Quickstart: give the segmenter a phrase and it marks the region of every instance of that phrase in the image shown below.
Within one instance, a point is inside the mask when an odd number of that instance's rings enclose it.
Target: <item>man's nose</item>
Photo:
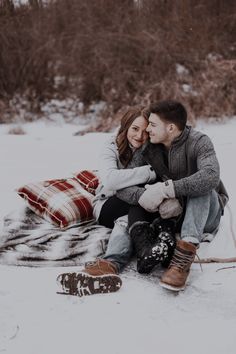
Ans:
[[[150,125],[148,125],[146,129],[146,133],[147,131],[149,134],[150,130]]]

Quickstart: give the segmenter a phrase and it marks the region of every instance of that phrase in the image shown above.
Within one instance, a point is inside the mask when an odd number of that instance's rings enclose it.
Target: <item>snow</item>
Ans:
[[[203,272],[198,264],[194,264],[191,272],[186,290],[178,294],[174,294],[163,289],[158,285],[161,270],[157,269],[151,276],[142,276],[136,273],[131,266],[122,274],[123,286],[117,293],[82,297],[65,296],[57,294],[56,276],[61,272],[79,270],[79,268],[36,268],[0,266],[0,352],[14,354],[44,354],[76,352],[87,354],[97,353],[106,354],[119,354],[123,353],[148,354],[160,353],[191,354],[199,353],[204,354],[235,354],[236,302],[235,297],[236,289],[234,264],[202,264]],[[1,197],[0,220],[9,212],[22,206],[23,200],[16,195],[14,189],[27,182],[60,177],[66,177],[81,169],[97,169],[99,151],[109,134],[93,133],[82,136],[72,136],[79,129],[77,124],[64,124],[60,119],[60,124],[43,121],[22,125],[25,135],[11,135],[7,133],[11,127],[7,125],[0,126]],[[207,123],[203,121],[198,123],[198,128],[208,134],[213,140],[221,166],[221,174],[230,196],[230,211],[236,210],[236,192],[234,172],[234,166],[236,119],[232,119],[226,122]],[[236,257],[236,251],[230,229],[229,209],[226,209],[221,227],[215,239],[209,244],[203,244],[198,252],[201,257]],[[235,230],[235,219],[232,226]]]
[[[176,65],[176,70],[177,74],[181,76],[182,75],[189,75],[189,70],[184,66],[178,63]]]

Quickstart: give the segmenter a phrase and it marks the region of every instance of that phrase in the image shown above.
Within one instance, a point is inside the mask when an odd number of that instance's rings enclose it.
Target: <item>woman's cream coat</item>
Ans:
[[[100,183],[97,189],[95,198],[93,202],[95,219],[98,219],[102,206],[108,198],[116,194],[116,191],[128,187],[152,182],[156,180],[156,175],[151,166],[146,164],[142,155],[142,152],[146,145],[145,143],[141,148],[134,151],[132,159],[125,169],[119,159],[118,149],[116,142],[116,137],[113,136],[107,141],[102,150],[100,155],[99,172]]]

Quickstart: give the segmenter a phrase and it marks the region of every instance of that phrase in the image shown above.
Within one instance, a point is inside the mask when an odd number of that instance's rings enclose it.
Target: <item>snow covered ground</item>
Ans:
[[[189,284],[185,291],[178,294],[169,293],[158,285],[161,269],[148,276],[141,276],[134,271],[132,266],[122,274],[123,287],[116,293],[79,298],[57,294],[56,275],[63,271],[76,270],[78,268],[35,268],[0,266],[0,353],[21,354],[62,354],[70,352],[88,354],[96,353],[107,354],[123,354],[127,353],[144,354],[170,353],[181,354],[223,354],[235,354],[236,350],[235,336],[236,332],[236,271],[233,264],[202,264],[203,272],[198,264],[194,264],[189,280]],[[43,121],[24,125],[25,135],[8,135],[9,125],[0,125],[0,163],[1,167],[0,204],[0,223],[6,214],[22,206],[23,200],[16,195],[14,189],[28,182],[60,177],[66,177],[83,168],[93,169],[97,167],[99,151],[108,134],[96,133],[80,136],[72,136],[79,128],[75,125],[48,123]],[[197,127],[208,134],[213,139],[221,167],[221,175],[230,195],[230,207],[232,211],[236,210],[236,191],[234,171],[236,148],[235,134],[236,130],[236,118],[225,123],[209,124],[202,122]],[[229,211],[227,208],[217,238],[210,244],[201,245],[199,256],[210,257],[236,257],[236,250],[230,229]],[[235,230],[235,217],[232,225]],[[220,269],[227,266],[232,268]]]

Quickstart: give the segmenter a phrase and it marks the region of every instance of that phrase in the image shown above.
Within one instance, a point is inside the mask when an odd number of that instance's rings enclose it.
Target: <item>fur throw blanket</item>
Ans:
[[[0,236],[0,264],[11,265],[36,266],[69,266],[80,265],[95,258],[104,254],[105,250],[111,230],[92,222],[82,226],[70,228],[66,230],[62,230],[55,226],[43,220],[28,208],[26,207],[21,210],[7,215],[4,219],[3,229]]]

